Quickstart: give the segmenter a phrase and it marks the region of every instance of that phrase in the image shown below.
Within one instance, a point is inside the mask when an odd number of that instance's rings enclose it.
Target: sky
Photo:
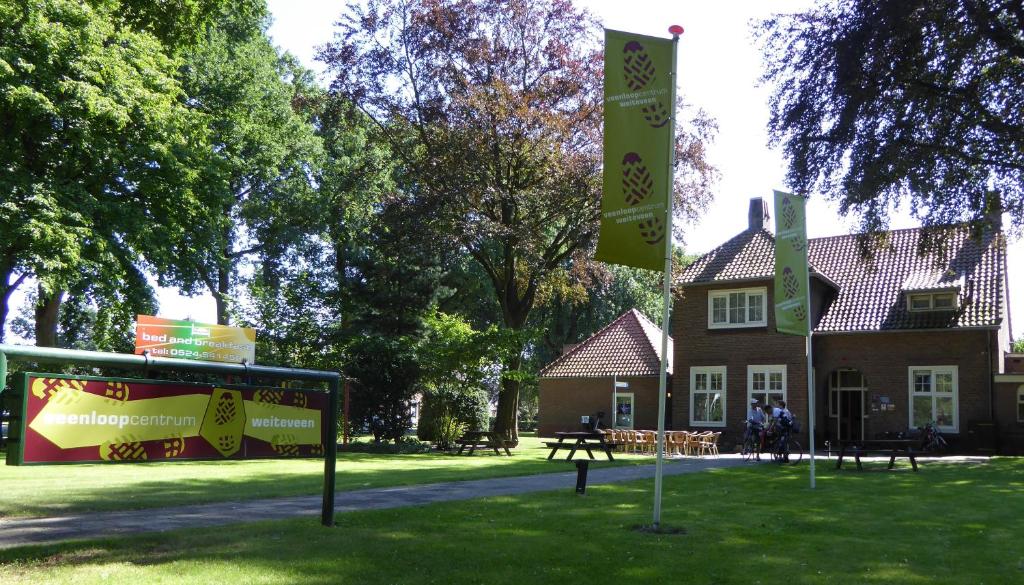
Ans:
[[[780,151],[769,147],[766,128],[769,117],[768,100],[771,88],[758,84],[762,69],[761,57],[750,24],[774,13],[802,11],[813,3],[808,0],[733,0],[727,3],[704,0],[592,0],[576,2],[594,13],[607,28],[668,38],[668,26],[679,23],[686,30],[679,40],[678,77],[679,92],[689,104],[706,110],[718,123],[718,134],[708,154],[721,173],[711,208],[695,223],[686,227],[685,249],[689,253],[705,253],[746,228],[749,198],[763,197],[770,201],[772,189],[788,189],[784,181],[786,166]],[[347,2],[323,0],[267,0],[274,19],[269,32],[275,44],[298,57],[308,67],[322,72],[322,65],[315,61],[316,48],[332,39],[334,25]],[[215,301],[208,295],[185,299],[172,289],[159,290],[160,316],[215,323]],[[812,195],[807,207],[809,238],[853,233],[856,229],[856,218],[841,218],[834,204]],[[1012,242],[1008,251],[1012,320],[1015,338],[1024,338],[1024,240]],[[907,212],[896,209],[889,226],[894,229],[919,226]]]

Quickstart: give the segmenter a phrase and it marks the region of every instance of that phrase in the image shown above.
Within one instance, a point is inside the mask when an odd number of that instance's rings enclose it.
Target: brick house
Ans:
[[[661,354],[661,329],[634,308],[625,313],[581,343],[572,347],[539,372],[539,416],[538,435],[551,437],[555,432],[577,430],[581,427],[581,417],[604,413],[602,427],[657,429],[658,396]],[[672,368],[672,341],[670,337],[668,370],[670,389]],[[666,413],[670,412],[667,402]]]
[[[871,438],[888,431],[906,430],[934,420],[954,446],[994,448],[995,439],[1018,429],[1024,439],[1024,387],[1018,392],[1013,375],[1005,372],[1010,339],[1005,241],[1002,233],[987,233],[979,240],[971,239],[966,228],[954,227],[942,235],[937,247],[919,254],[922,229],[888,231],[883,245],[870,256],[863,256],[855,235],[809,239],[809,254],[817,440]],[[773,311],[774,237],[767,227],[766,203],[758,197],[750,202],[747,229],[695,261],[677,278],[671,330],[674,338],[674,428],[723,430],[723,445],[730,447],[739,441],[751,398],[773,401],[782,397],[807,429],[808,404],[805,339],[776,333]]]

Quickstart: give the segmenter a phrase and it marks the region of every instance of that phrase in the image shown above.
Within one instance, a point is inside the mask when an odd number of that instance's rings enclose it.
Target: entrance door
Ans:
[[[864,390],[839,390],[838,420],[839,440],[844,441],[860,440],[864,439],[863,433],[864,407]]]
[[[619,429],[634,429],[633,407],[634,397],[633,393],[618,393],[615,395],[614,428]]]
[[[864,439],[864,422],[866,413],[865,404],[868,388],[864,377],[859,371],[850,369],[834,370],[829,377],[829,418],[834,421],[831,425],[830,436],[839,441],[855,441]]]

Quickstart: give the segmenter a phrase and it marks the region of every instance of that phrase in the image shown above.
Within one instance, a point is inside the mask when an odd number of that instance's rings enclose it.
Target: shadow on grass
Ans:
[[[197,530],[80,544],[0,551],[6,575],[28,582],[64,582],[102,574],[113,581],[239,582],[284,583],[563,583],[583,579],[620,583],[676,582],[683,583],[1018,583],[1024,574],[1017,545],[1024,526],[1024,463],[1011,459],[997,459],[988,464],[963,466],[934,462],[917,473],[859,473],[821,469],[817,490],[807,489],[807,467],[750,466],[665,478],[663,523],[687,530],[685,535],[640,534],[631,527],[650,521],[652,485],[649,481],[591,487],[585,497],[564,491],[341,515],[338,528],[324,529],[311,520],[260,523],[237,527]]]
[[[324,462],[315,460],[292,461],[238,461],[164,462],[148,464],[41,466],[0,469],[4,489],[0,495],[0,517],[39,517],[95,511],[128,510],[206,503],[322,494]],[[545,460],[547,450],[527,447],[519,450],[512,457],[478,454],[471,456],[436,453],[408,455],[353,453],[340,454],[337,461],[336,490],[340,492],[363,489],[571,471],[570,466]],[[620,458],[614,465],[632,465],[650,462],[643,458]],[[601,466],[612,465],[602,461]]]

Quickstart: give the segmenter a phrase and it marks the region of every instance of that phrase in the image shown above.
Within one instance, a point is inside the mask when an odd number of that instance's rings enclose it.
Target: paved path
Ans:
[[[225,502],[119,512],[110,512],[28,519],[0,520],[0,549],[35,544],[88,539],[267,520],[274,520],[305,516],[320,516],[322,496],[302,496],[237,502]],[[336,513],[421,505],[439,502],[555,490],[574,490],[576,472],[571,472],[370,489],[342,492],[336,494]],[[588,476],[588,485],[605,484],[654,477],[654,465],[642,465],[591,469]],[[743,464],[738,457],[723,456],[719,459],[693,459],[665,461],[664,475],[676,475]]]

